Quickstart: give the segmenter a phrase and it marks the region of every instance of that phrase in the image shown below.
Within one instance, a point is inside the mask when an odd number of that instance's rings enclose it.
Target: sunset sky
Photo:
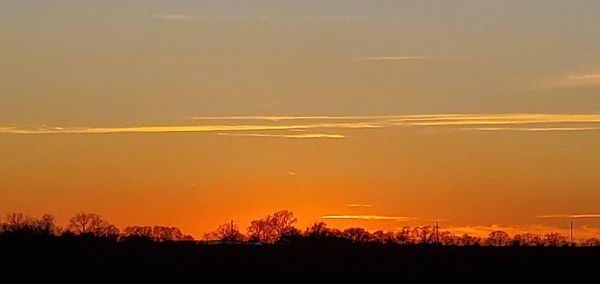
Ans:
[[[295,212],[301,229],[318,220],[335,227],[361,226],[371,230],[390,230],[439,222],[442,229],[483,234],[493,229],[540,232],[566,230],[573,219],[580,236],[600,233],[600,0],[495,1],[309,0],[297,1],[263,0],[152,1],[114,0],[90,1],[27,1],[5,0],[0,2],[0,215],[19,211],[34,216],[51,212],[63,225],[70,215],[83,211],[99,213],[118,226],[159,224],[176,226],[198,237],[233,218],[244,230],[251,220],[284,208]]]

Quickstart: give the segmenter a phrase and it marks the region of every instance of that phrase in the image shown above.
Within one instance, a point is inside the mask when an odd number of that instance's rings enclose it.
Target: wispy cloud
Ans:
[[[570,75],[569,74],[568,79],[576,81],[596,80],[600,81],[600,74],[573,74],[575,75]]]
[[[232,120],[247,121],[267,121],[273,123],[288,121],[303,121],[308,128],[337,128],[341,126],[345,128],[380,128],[403,127],[449,127],[460,130],[483,131],[528,131],[535,132],[554,131],[581,131],[600,130],[600,114],[431,114],[429,115],[395,115],[373,116],[244,116],[222,117],[194,117],[198,121],[210,121],[219,120],[228,121]]]
[[[575,123],[600,123],[600,114],[500,114],[480,115],[458,114],[456,115],[433,115],[429,117],[424,117],[412,118],[397,120],[401,123],[408,124],[415,126],[458,126],[497,125],[537,124]]]
[[[369,204],[348,204],[345,206],[353,208],[358,208],[373,207],[373,205]]]
[[[544,215],[536,216],[536,218],[551,219],[600,219],[600,214],[552,214],[550,215]]]
[[[289,125],[254,125],[250,124],[238,125],[210,125],[174,126],[152,126],[97,128],[65,127],[0,127],[0,134],[97,134],[137,133],[166,133],[189,132],[218,132],[229,131],[233,132],[242,131],[296,130],[301,129],[330,128],[344,129],[369,128],[375,127],[367,124],[359,123],[341,123],[339,124],[323,124]],[[241,136],[272,137],[299,138],[344,138],[344,135],[334,134],[314,134],[308,133],[288,135],[273,135],[246,133],[248,134],[235,134],[221,133],[218,135]]]
[[[422,126],[469,125],[494,124],[518,124],[541,123],[567,123],[590,122],[600,122],[600,114],[555,114],[533,113],[509,113],[507,114],[433,114],[411,115],[384,115],[362,116],[202,116],[192,117],[193,120],[200,121],[267,121],[271,122],[288,121],[310,121],[314,123],[316,121],[337,121],[334,123],[341,123],[338,121],[351,121],[355,124],[361,122],[363,126],[369,123],[372,128],[386,124]],[[353,125],[346,122],[347,126]]]
[[[575,87],[600,86],[600,73],[577,73],[575,74],[569,74],[563,75],[559,77],[551,78],[545,85],[549,87]]]
[[[189,21],[194,19],[195,18],[193,15],[185,14],[156,14],[152,16],[152,17],[156,19],[165,20],[184,21]]]
[[[358,22],[367,20],[368,18],[358,15],[342,15],[338,16],[321,16],[314,18],[318,21],[322,21],[326,22],[330,21],[339,22]]]
[[[328,219],[349,220],[372,220],[393,221],[408,221],[414,218],[409,217],[403,217],[391,216],[369,215],[327,215],[319,217],[322,219]]]
[[[365,129],[416,128],[420,127],[475,131],[509,131],[532,132],[556,132],[595,131],[600,130],[600,114],[428,114],[424,115],[393,115],[371,116],[235,116],[213,117],[193,117],[194,125],[133,126],[115,127],[83,127],[49,126],[30,127],[9,125],[0,127],[0,134],[100,134],[123,133],[165,133],[188,132],[216,132],[223,136],[233,136],[307,139],[314,138],[338,139],[347,137],[350,130]],[[328,132],[337,130],[347,132],[332,134]]]
[[[267,121],[271,121],[276,122],[276,121],[299,120],[305,120],[309,121],[322,120],[365,120],[380,119],[391,118],[389,119],[400,117],[397,115],[390,115],[388,116],[199,116],[193,117],[190,119],[201,121],[209,121],[214,120],[218,121],[237,120],[241,121],[248,120]]]
[[[384,62],[392,62],[413,61],[431,61],[438,60],[447,59],[447,57],[433,56],[375,56],[373,57],[366,57],[360,58],[358,59],[363,61]]]
[[[205,132],[228,131],[250,131],[273,130],[285,130],[303,128],[303,126],[293,125],[196,125],[194,126],[143,126],[131,127],[89,128],[67,127],[47,127],[31,128],[9,127],[2,129],[3,133],[26,134],[101,134],[124,133],[161,133],[184,132]]]
[[[273,138],[281,138],[304,139],[326,138],[331,139],[340,139],[345,137],[344,135],[334,134],[318,134],[320,133],[312,134],[267,134],[245,133],[217,133],[217,135],[222,136],[252,137]]]
[[[581,131],[600,130],[600,127],[548,127],[544,128],[532,127],[475,127],[473,128],[463,128],[460,130],[473,131],[505,131],[528,132],[548,132]]]

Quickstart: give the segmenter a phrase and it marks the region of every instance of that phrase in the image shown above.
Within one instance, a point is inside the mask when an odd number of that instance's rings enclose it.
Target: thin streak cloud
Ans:
[[[95,128],[89,128],[47,127],[32,128],[22,127],[0,127],[0,134],[106,134],[129,133],[167,133],[190,132],[203,132],[242,131],[258,131],[281,130],[300,130],[320,128],[343,129],[376,128],[377,126],[364,123],[338,123],[334,124],[313,124],[291,125],[210,125],[186,126],[151,126],[129,127]],[[287,135],[290,136],[308,138],[313,138],[317,136],[329,136],[329,138],[343,138],[342,135],[334,134],[310,134]],[[252,133],[245,136],[252,136]]]
[[[600,80],[600,74],[575,74],[577,75],[571,75],[567,77],[571,80]]]
[[[552,79],[548,87],[581,87],[596,86],[600,85],[600,73],[582,73],[578,74],[571,74],[560,76],[562,77]]]
[[[267,134],[245,133],[217,133],[217,135],[221,136],[244,137],[251,137],[274,138],[281,138],[304,139],[326,138],[330,139],[341,139],[345,137],[344,135],[334,134],[276,134]]]
[[[396,115],[390,115],[388,116],[202,116],[192,117],[193,120],[204,121],[209,121],[213,120],[217,121],[238,120],[246,120],[269,121],[275,121],[298,120],[361,120],[382,119],[391,118],[389,119],[400,117]]]
[[[164,133],[187,132],[218,132],[222,133],[243,132],[253,132],[235,136],[262,137],[302,138],[345,138],[347,134],[310,133],[317,130],[325,131],[363,129],[373,129],[429,127],[441,127],[453,130],[484,131],[558,132],[589,131],[600,130],[600,114],[427,114],[425,115],[394,115],[372,116],[234,116],[212,117],[197,117],[193,120],[200,125],[133,126],[129,127],[77,127],[55,126],[26,127],[13,125],[5,126],[0,126],[0,134],[99,134],[122,133]],[[255,133],[264,131],[283,131],[296,132],[292,134],[285,134]]]
[[[463,128],[460,130],[471,131],[505,131],[528,132],[558,132],[583,131],[600,130],[600,127],[559,127],[537,128],[533,127],[529,128],[525,127],[477,127],[475,128]]]
[[[346,16],[320,16],[315,18],[315,20],[320,21],[329,22],[327,21],[342,22],[358,22],[367,20],[367,18],[363,16],[355,15],[357,16],[344,15]]]
[[[322,219],[327,219],[332,220],[330,219],[345,220],[373,220],[394,221],[407,221],[412,219],[414,218],[408,217],[384,216],[374,215],[373,215],[327,215],[319,217]]]
[[[183,14],[156,14],[152,16],[152,17],[156,19],[163,20],[185,21],[189,21],[194,19],[195,18],[193,15]]]
[[[536,218],[549,219],[600,219],[600,214],[553,214],[551,215],[544,215],[536,216]]]
[[[353,208],[358,208],[373,207],[373,205],[369,204],[348,204],[345,206]]]
[[[361,60],[365,61],[384,62],[405,61],[426,61],[439,60],[444,59],[444,57],[432,56],[378,56],[374,57],[369,57],[361,58]]]
[[[45,127],[37,128],[19,128],[15,127],[3,129],[3,133],[22,134],[102,134],[125,133],[164,133],[187,132],[205,132],[228,131],[247,131],[270,130],[285,130],[303,128],[306,126],[288,125],[203,125],[199,126],[151,126],[129,127],[95,128],[79,128],[55,127],[49,128]]]
[[[193,117],[192,119],[199,121],[228,121],[232,120],[247,121],[251,120],[277,122],[278,121],[291,121],[296,120],[315,121],[340,120],[385,123],[390,124],[395,122],[399,125],[430,126],[459,125],[494,124],[516,124],[539,123],[561,123],[594,122],[600,122],[600,114],[539,114],[516,113],[512,114],[434,114],[412,115],[348,116],[219,116]]]

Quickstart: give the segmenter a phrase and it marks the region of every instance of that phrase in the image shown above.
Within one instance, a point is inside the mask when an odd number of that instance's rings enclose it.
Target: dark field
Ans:
[[[3,279],[14,280],[2,283],[43,282],[74,282],[133,283],[150,282],[175,283],[228,282],[240,280],[246,283],[267,282],[300,282],[311,283],[320,282],[343,283],[353,282],[376,283],[440,282],[447,283],[473,282],[478,283],[513,283],[517,282],[542,283],[598,283],[600,267],[600,248],[500,247],[399,246],[395,245],[314,242],[297,244],[255,246],[251,245],[204,245],[193,243],[148,243],[47,241],[49,242],[0,242],[0,270]]]

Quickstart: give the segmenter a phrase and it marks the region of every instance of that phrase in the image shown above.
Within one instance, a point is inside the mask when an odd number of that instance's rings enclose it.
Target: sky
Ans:
[[[300,1],[252,0],[164,1],[139,0],[71,1],[6,1],[0,1],[0,215],[16,211],[35,216],[52,212],[61,223],[80,211],[97,212],[118,226],[160,224],[177,226],[197,237],[233,219],[244,229],[251,220],[285,208],[296,213],[301,229],[318,220],[340,228],[359,226],[372,230],[391,230],[440,222],[442,229],[483,233],[499,228],[509,231],[562,231],[572,219],[581,234],[600,235],[600,41],[600,1],[492,1],[308,0]]]

